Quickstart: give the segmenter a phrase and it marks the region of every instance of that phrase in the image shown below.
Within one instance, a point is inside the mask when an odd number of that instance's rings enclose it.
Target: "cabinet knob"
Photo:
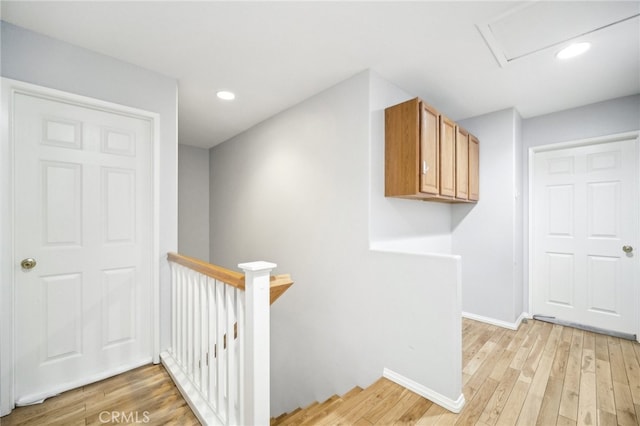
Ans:
[[[426,161],[423,161],[422,164],[422,174],[427,174],[429,168]]]

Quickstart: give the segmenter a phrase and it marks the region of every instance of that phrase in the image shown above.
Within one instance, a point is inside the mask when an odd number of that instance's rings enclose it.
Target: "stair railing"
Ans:
[[[270,417],[270,306],[292,283],[289,275],[269,276],[276,264],[266,262],[254,262],[238,264],[244,274],[213,265],[197,259],[169,252],[168,259],[171,269],[171,309],[171,347],[161,354],[162,362],[199,420],[206,425],[268,425]]]

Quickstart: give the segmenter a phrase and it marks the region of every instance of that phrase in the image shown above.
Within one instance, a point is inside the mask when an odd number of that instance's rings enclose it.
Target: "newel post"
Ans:
[[[268,426],[270,421],[270,301],[270,271],[278,265],[273,263],[258,261],[259,262],[242,263],[237,266],[245,272],[245,330],[246,338],[245,345],[244,390],[245,416],[244,423],[250,425],[263,425]]]

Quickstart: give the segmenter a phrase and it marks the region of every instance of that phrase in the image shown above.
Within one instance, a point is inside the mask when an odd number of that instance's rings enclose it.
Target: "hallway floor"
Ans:
[[[47,399],[44,403],[16,408],[7,416],[0,418],[0,424],[4,426],[25,425],[62,425],[66,426],[115,424],[180,425],[200,425],[198,421],[174,384],[162,365],[147,365],[119,375],[85,386],[65,392],[57,396]]]
[[[531,320],[521,325],[517,332],[463,318],[463,388],[466,404],[461,413],[454,414],[383,378],[375,387],[350,393],[349,402],[341,397],[330,398],[331,411],[316,402],[314,415],[304,414],[304,409],[289,417],[281,416],[276,424],[369,425],[378,424],[435,425],[525,425],[621,425],[638,426],[640,417],[640,344],[567,327]],[[60,425],[119,424],[177,425],[198,425],[197,420],[161,365],[148,365],[103,381],[66,392],[37,405],[17,408],[11,414],[0,419],[2,426],[56,424]]]

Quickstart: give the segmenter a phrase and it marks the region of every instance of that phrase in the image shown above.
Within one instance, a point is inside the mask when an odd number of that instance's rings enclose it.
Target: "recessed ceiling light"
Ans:
[[[226,100],[231,100],[235,99],[235,95],[233,92],[227,91],[218,91],[216,94],[219,99]]]
[[[574,43],[563,49],[559,51],[555,56],[559,59],[566,59],[574,57],[579,55],[585,52],[590,48],[591,44],[587,42],[580,42],[578,43]]]

